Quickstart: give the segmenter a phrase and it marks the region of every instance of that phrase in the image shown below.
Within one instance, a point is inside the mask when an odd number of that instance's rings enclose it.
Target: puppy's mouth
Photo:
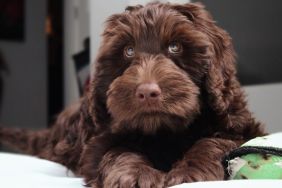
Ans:
[[[188,127],[186,127],[190,122],[190,120],[186,118],[176,115],[158,111],[145,112],[143,111],[144,112],[139,112],[134,116],[130,119],[125,119],[119,122],[115,122],[113,123],[111,128],[113,133],[128,132],[136,131],[140,131],[145,134],[148,135],[154,134],[159,131],[163,130],[167,130],[175,132],[183,130]]]
[[[116,103],[117,99],[110,95],[109,98],[110,103],[109,107],[109,111],[113,118],[112,132],[119,132],[139,130],[146,134],[153,134],[159,130],[163,130],[164,129],[168,130],[177,131],[185,129],[195,118],[199,111],[196,99],[194,103],[190,102],[189,97],[187,94],[182,97],[181,96],[173,97],[166,97],[165,93],[161,93],[157,94],[149,90],[149,92],[140,94],[139,92],[136,92],[135,96],[126,100],[126,103]],[[121,99],[117,100],[121,101]]]

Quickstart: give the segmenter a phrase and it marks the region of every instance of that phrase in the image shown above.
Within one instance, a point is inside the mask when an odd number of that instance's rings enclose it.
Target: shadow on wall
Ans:
[[[9,74],[9,70],[7,64],[1,51],[0,49],[0,110],[1,112],[2,101],[4,86],[4,80],[5,74],[6,76],[8,72]]]

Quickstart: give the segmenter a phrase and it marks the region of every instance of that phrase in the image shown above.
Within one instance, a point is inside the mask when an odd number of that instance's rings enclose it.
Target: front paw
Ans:
[[[137,187],[142,188],[164,188],[165,174],[159,171],[154,169],[150,169],[148,172],[148,170],[142,171],[139,172],[138,185]]]
[[[187,174],[188,170],[187,168],[180,168],[178,169],[174,169],[167,174],[165,178],[165,186],[168,187],[184,183],[186,183],[195,181],[196,180],[192,180],[194,179]]]
[[[163,173],[154,169],[138,169],[132,170],[126,169],[128,170],[123,170],[117,171],[113,170],[108,176],[106,176],[102,184],[104,188],[162,188],[164,187],[164,183],[165,177]],[[115,171],[114,173],[112,172]]]

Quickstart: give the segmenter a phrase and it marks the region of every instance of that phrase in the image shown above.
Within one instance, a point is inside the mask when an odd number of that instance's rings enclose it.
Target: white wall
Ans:
[[[46,127],[47,123],[47,59],[46,50],[45,19],[47,10],[46,1],[44,0],[26,0],[25,13],[25,38],[23,42],[0,41],[0,48],[7,63],[10,70],[10,75],[5,80],[3,103],[0,124],[12,126],[18,126],[32,128],[37,128]]]
[[[265,124],[265,129],[271,133],[275,132],[282,131],[282,99],[281,101],[282,95],[282,83],[279,84],[271,84],[263,85],[251,86],[245,87],[246,93],[248,94],[248,98],[249,106],[251,110],[254,114],[256,118]]]
[[[73,55],[83,50],[83,41],[85,38],[90,36],[90,30],[89,17],[90,19],[89,10],[89,0],[64,0],[64,105],[67,106],[71,104],[79,98],[79,91],[74,62],[72,58]]]
[[[115,0],[108,0],[106,1],[90,1],[90,23],[91,43],[91,62],[94,62],[98,50],[100,45],[101,40],[100,36],[104,28],[104,23],[109,16],[115,13],[123,12],[125,8],[128,4],[128,1],[126,0],[119,1]]]

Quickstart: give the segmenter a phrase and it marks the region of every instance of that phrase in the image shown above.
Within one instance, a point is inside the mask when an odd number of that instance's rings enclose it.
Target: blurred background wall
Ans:
[[[9,75],[5,76],[3,92],[3,100],[1,114],[1,124],[12,126],[16,126],[36,128],[47,127],[47,71],[46,73],[47,65],[47,51],[45,29],[45,21],[47,13],[47,5],[45,0],[25,0],[24,9],[24,37],[22,41],[0,40],[0,50],[4,60],[9,68]]]
[[[232,38],[238,56],[237,60],[239,71],[239,77],[242,84],[247,85],[281,82],[282,80],[282,54],[281,56],[282,48],[282,1],[276,0],[268,0],[267,2],[263,0],[247,0],[241,1],[227,0],[223,1],[219,0],[200,0],[196,2],[202,2],[211,13],[214,18],[221,27],[228,31]]]

